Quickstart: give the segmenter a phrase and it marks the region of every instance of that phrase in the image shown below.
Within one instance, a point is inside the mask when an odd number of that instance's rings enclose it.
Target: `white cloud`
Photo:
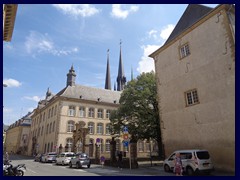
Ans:
[[[156,41],[161,42],[165,42],[168,38],[173,30],[175,26],[176,25],[170,24],[167,25],[160,30],[159,31],[154,29],[150,30],[147,34],[148,34],[148,38],[152,39],[150,38],[152,38]]]
[[[117,4],[113,4],[112,6],[112,10],[111,15],[114,17],[123,19],[127,18],[127,17],[130,13],[137,12],[139,8],[139,7],[135,5],[130,5],[132,6]]]
[[[147,34],[148,34],[148,38],[152,38],[157,42],[161,44],[157,45],[144,45],[142,46],[143,52],[143,54],[139,63],[137,70],[139,73],[146,72],[155,71],[154,62],[152,58],[148,57],[149,55],[155,51],[164,44],[164,43],[168,38],[173,30],[175,26],[176,25],[169,24],[168,25],[164,27],[160,30],[159,31],[154,29],[150,30]]]
[[[139,73],[148,72],[155,71],[154,62],[152,58],[148,57],[150,54],[159,48],[159,46],[155,45],[148,45],[146,46],[142,46],[143,52],[144,52],[142,57],[139,63],[139,65],[137,69],[137,70]]]
[[[38,102],[42,99],[40,97],[36,96],[31,97],[27,96],[25,96],[24,99],[32,100],[33,101]]]
[[[163,40],[167,40],[173,30],[175,26],[176,25],[170,24],[169,24],[163,28],[160,33],[160,36]]]
[[[12,78],[8,79],[4,79],[3,81],[3,84],[7,85],[7,87],[18,87],[22,85],[23,84],[18,81],[14,79],[10,79]]]
[[[68,49],[62,49],[55,47],[54,43],[49,37],[47,34],[42,34],[35,31],[31,31],[29,36],[26,37],[25,46],[28,53],[34,56],[37,54],[43,53],[47,53],[51,54],[55,56],[68,55],[78,52],[78,48],[76,47]]]
[[[81,16],[83,17],[87,17],[92,16],[100,12],[100,10],[96,8],[92,5],[88,4],[54,4],[53,6],[65,14],[71,15],[75,17]]]

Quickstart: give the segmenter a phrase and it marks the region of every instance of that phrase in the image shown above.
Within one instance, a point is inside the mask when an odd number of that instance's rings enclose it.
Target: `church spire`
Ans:
[[[133,79],[133,68],[131,66],[131,82]]]
[[[111,90],[111,82],[110,73],[109,58],[109,48],[107,51],[107,65],[106,74],[105,85],[105,89],[107,89]]]
[[[120,39],[120,50],[119,65],[118,69],[117,84],[117,91],[122,91],[124,88],[126,82],[126,78],[124,74],[123,64],[122,62],[121,47],[122,42]]]
[[[66,86],[75,86],[75,78],[76,76],[75,71],[73,67],[73,66],[72,64],[70,71],[69,69],[69,73],[67,75],[67,81]]]

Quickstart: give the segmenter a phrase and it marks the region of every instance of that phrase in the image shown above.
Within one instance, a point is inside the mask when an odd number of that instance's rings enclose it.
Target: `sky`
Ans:
[[[153,59],[147,57],[153,52],[162,46],[167,39],[187,7],[187,4],[78,4],[19,4],[12,38],[11,42],[3,42],[3,83],[8,86],[3,88],[3,124],[10,125],[36,108],[40,99],[44,99],[48,88],[55,95],[66,86],[67,74],[73,64],[76,74],[76,84],[104,89],[105,83],[107,56],[107,52],[109,48],[109,56],[112,90],[117,76],[121,41],[122,57],[124,72],[128,82],[131,78],[131,69],[133,72],[133,76],[136,77],[144,72],[155,71]],[[203,4],[206,6],[214,8],[218,4]]]

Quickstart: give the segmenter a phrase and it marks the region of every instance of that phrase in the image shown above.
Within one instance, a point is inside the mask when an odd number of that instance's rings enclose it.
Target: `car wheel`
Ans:
[[[90,168],[90,164],[86,166],[88,167],[89,168]]]
[[[194,172],[192,168],[191,167],[187,167],[186,171],[189,176],[193,176],[194,174]]]
[[[79,169],[81,167],[79,162],[76,163],[76,168]]]
[[[164,166],[164,171],[166,172],[170,172],[170,168],[166,163]]]
[[[72,163],[70,161],[69,166],[71,169],[72,167]]]

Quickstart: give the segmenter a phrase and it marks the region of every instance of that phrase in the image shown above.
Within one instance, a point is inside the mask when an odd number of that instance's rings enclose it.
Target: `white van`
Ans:
[[[164,161],[163,165],[164,169],[166,172],[173,171],[174,167],[174,162],[175,156],[177,152],[180,153],[180,156],[182,160],[183,168],[183,172],[188,174],[189,175],[193,175],[196,173],[203,172],[209,174],[214,170],[214,167],[212,162],[208,151],[207,150],[193,149],[191,150],[179,150],[174,152],[166,159]]]
[[[63,152],[57,156],[56,159],[56,165],[60,164],[63,165],[68,165],[72,157],[73,158],[75,154],[74,152]]]

